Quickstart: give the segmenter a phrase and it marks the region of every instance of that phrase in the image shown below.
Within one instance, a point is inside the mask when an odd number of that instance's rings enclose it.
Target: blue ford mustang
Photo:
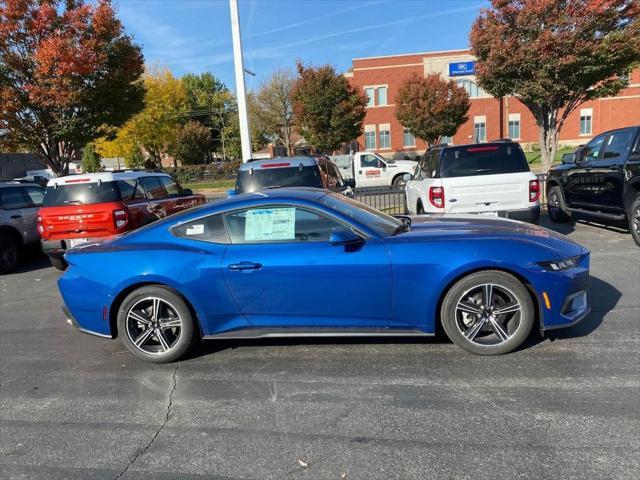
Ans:
[[[64,255],[70,266],[58,282],[69,321],[81,331],[111,338],[118,336],[135,356],[155,363],[178,360],[198,340],[274,336],[433,335],[440,324],[452,342],[471,352],[486,355],[507,353],[520,346],[534,327],[545,330],[573,325],[589,312],[586,295],[589,276],[589,250],[563,236],[540,227],[514,221],[481,217],[392,217],[343,196],[316,189],[277,189],[259,193],[245,194],[176,215],[110,241],[74,248]]]

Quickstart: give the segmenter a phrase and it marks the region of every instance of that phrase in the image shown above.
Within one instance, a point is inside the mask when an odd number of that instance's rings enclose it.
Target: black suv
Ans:
[[[548,208],[550,219],[555,222],[567,222],[573,213],[581,213],[607,220],[627,220],[635,242],[640,246],[640,125],[608,131],[596,136],[586,145],[573,154],[564,155],[562,164],[552,168],[549,172],[547,184]]]
[[[233,193],[237,194],[254,192],[265,189],[284,187],[309,187],[322,188],[353,197],[352,187],[356,186],[353,179],[344,180],[335,164],[325,157],[278,157],[270,159],[257,159],[241,164],[237,176],[235,189]]]

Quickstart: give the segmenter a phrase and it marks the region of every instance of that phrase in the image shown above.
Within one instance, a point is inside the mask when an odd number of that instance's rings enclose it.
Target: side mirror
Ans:
[[[236,193],[235,189],[231,189],[226,191],[227,195],[227,196],[232,197],[230,196],[235,196],[236,194]]]
[[[182,191],[184,196],[189,196],[193,195],[193,191],[192,190],[188,188],[184,188]]]
[[[562,160],[561,160],[563,164],[576,163],[577,159],[577,155],[574,153],[567,153],[562,156]]]
[[[344,180],[344,184],[346,187],[355,188],[356,186],[356,182],[354,178],[349,178]]]
[[[350,229],[337,229],[332,232],[330,236],[329,243],[336,245],[342,245],[360,242],[362,241],[362,238]]]
[[[405,173],[404,175],[403,173],[402,179],[405,183],[411,180],[413,180],[413,175],[409,173]]]

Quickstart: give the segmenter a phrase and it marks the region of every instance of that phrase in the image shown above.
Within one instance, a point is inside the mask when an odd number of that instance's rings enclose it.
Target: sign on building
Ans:
[[[468,61],[466,62],[461,62],[449,63],[449,76],[475,75],[474,69],[475,65],[475,61]]]

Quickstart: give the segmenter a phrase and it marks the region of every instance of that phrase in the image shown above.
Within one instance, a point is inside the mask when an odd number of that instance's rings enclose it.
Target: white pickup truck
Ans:
[[[331,160],[337,165],[344,179],[355,178],[357,188],[394,185],[404,185],[405,181],[403,178],[405,174],[413,175],[417,165],[417,161],[405,160],[387,160],[374,153],[368,152],[357,152],[351,155],[346,155],[330,156]]]

